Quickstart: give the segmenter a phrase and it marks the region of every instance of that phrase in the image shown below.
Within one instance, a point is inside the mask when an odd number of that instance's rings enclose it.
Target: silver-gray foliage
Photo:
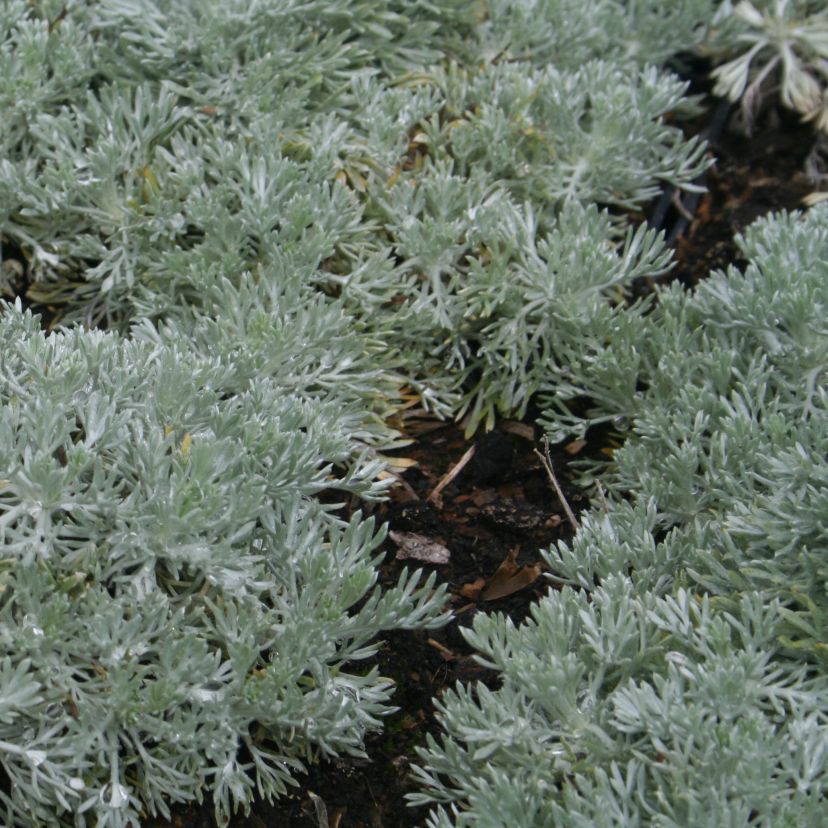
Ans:
[[[556,588],[532,609],[531,618],[518,626],[502,616],[479,616],[467,638],[479,650],[481,662],[501,672],[501,688],[457,688],[438,703],[445,736],[430,740],[417,773],[424,790],[412,801],[438,803],[428,819],[429,826],[617,826],[824,825],[828,775],[828,723],[823,702],[828,694],[828,572],[824,560],[828,531],[828,327],[828,209],[802,216],[779,215],[755,223],[739,241],[748,268],[713,275],[690,296],[676,286],[658,291],[656,307],[644,318],[636,312],[618,321],[618,336],[593,346],[580,364],[580,390],[597,402],[592,419],[611,417],[628,422],[629,435],[602,479],[610,498],[584,516],[574,541],[551,548],[545,556]],[[577,426],[557,408],[546,413],[556,437]]]
[[[749,128],[762,100],[777,93],[782,102],[824,131],[828,131],[828,11],[821,0],[741,0],[735,3],[730,0],[719,3],[710,37],[704,48],[719,61],[726,60],[712,72],[717,84],[714,91],[735,101],[740,99],[746,123]]]
[[[0,743],[10,786],[0,792],[7,824],[52,824],[72,814],[76,825],[127,826],[144,811],[168,814],[168,802],[194,800],[212,792],[219,821],[255,795],[281,795],[307,761],[321,753],[359,752],[365,733],[379,726],[393,683],[355,665],[375,652],[380,630],[438,623],[443,594],[406,572],[394,588],[378,592],[375,553],[384,533],[358,515],[346,523],[313,497],[323,491],[370,498],[381,495],[377,461],[369,458],[361,438],[362,411],[310,391],[313,382],[296,363],[296,388],[256,371],[251,353],[211,353],[170,334],[163,343],[152,330],[126,341],[113,334],[75,330],[46,337],[30,315],[8,306],[0,319],[0,470],[0,537],[3,547],[0,600]],[[282,343],[281,357],[291,364],[290,341]]]
[[[0,291],[8,295],[24,275],[29,297],[77,328],[44,335],[20,308],[4,307],[0,321],[0,758],[9,784],[0,791],[8,825],[126,826],[144,812],[168,813],[168,803],[213,796],[220,821],[255,795],[278,796],[318,754],[356,750],[387,708],[390,682],[354,665],[374,652],[382,629],[439,623],[442,597],[412,574],[380,593],[374,563],[383,531],[359,516],[344,524],[331,502],[382,497],[380,451],[400,442],[389,421],[415,393],[426,409],[466,418],[469,430],[525,409],[534,394],[546,402],[550,429],[583,429],[566,404],[573,395],[591,394],[598,418],[643,421],[640,408],[679,386],[693,407],[708,398],[666,363],[673,328],[703,376],[736,382],[677,321],[690,308],[677,293],[664,292],[652,320],[623,306],[632,280],[661,274],[670,265],[663,239],[630,219],[665,183],[689,190],[709,162],[702,141],[686,139],[674,120],[695,110],[684,84],[662,66],[672,53],[704,42],[712,9],[733,16],[732,4],[548,0],[185,0],[7,0],[0,9],[0,239]],[[713,533],[701,485],[744,487],[722,474],[694,483],[695,442],[662,452],[651,476],[632,441],[611,485],[616,495],[639,483],[657,505],[614,505],[615,524],[595,517],[595,536],[618,539],[554,552],[558,580],[600,588],[591,602],[567,591],[573,633],[554,646],[603,650],[593,626],[615,623],[617,597],[646,626],[646,658],[681,689],[683,664],[701,664],[707,644],[682,640],[667,604],[703,583],[716,625],[739,572],[727,556],[699,555],[689,525]],[[777,570],[791,529],[819,539],[820,519],[788,507],[818,496],[800,482],[813,472],[809,457],[780,437],[762,456],[767,483],[745,509],[728,512],[730,536],[745,549],[762,550],[763,531],[781,550],[753,560],[749,573],[778,603],[756,615],[756,652],[766,652],[766,619],[785,618],[784,646],[817,652],[822,600],[788,559],[783,580]],[[560,767],[584,794],[652,777],[653,760],[631,717],[603,704],[614,666],[582,668],[570,662],[579,725]],[[500,799],[488,812],[492,819],[517,795],[497,768],[500,746],[484,734],[474,749]],[[763,688],[757,716],[782,708],[775,660],[752,668]],[[789,681],[791,728],[808,731],[809,677]],[[814,360],[802,377],[809,401],[801,432],[819,424],[821,368]],[[618,772],[594,712],[636,746]],[[747,391],[775,380],[776,362],[734,367]],[[818,740],[778,771],[779,785],[820,756]],[[752,607],[740,600],[727,609],[734,652]],[[512,700],[502,733],[525,734],[522,701]],[[525,794],[547,799],[549,782],[528,777]],[[777,801],[804,802],[811,777],[802,769],[803,788]],[[707,446],[707,419],[727,414],[701,408],[700,439]],[[597,702],[586,714],[579,707],[584,681]],[[715,451],[753,445],[738,432]],[[781,328],[765,328],[760,343],[783,342]],[[680,726],[665,719],[665,750]],[[668,333],[641,344],[643,329]],[[584,771],[585,744],[598,759]],[[612,579],[633,567],[637,581]],[[788,409],[760,421],[770,428]]]
[[[5,239],[21,248],[26,258],[30,298],[59,308],[62,320],[126,330],[133,319],[169,317],[201,305],[212,282],[290,278],[307,297],[321,292],[387,348],[391,364],[433,410],[470,413],[469,428],[523,408],[538,383],[531,377],[508,378],[510,366],[542,365],[550,340],[570,337],[572,315],[599,327],[607,296],[619,296],[634,277],[657,273],[667,265],[655,237],[639,238],[617,258],[626,228],[599,216],[597,208],[638,208],[666,182],[688,188],[708,163],[703,142],[687,139],[666,117],[694,110],[683,82],[638,58],[620,57],[604,47],[620,26],[643,33],[643,11],[629,15],[620,3],[604,3],[590,26],[603,33],[576,63],[549,66],[546,54],[517,54],[505,61],[480,62],[491,32],[513,31],[513,46],[522,36],[518,18],[494,5],[484,26],[465,4],[450,0],[434,3],[167,3],[138,0],[52,6],[9,3],[1,42],[8,44],[8,99],[34,95],[40,103],[33,113],[15,110],[0,126],[5,155],[0,164],[0,219]],[[521,323],[545,332],[539,341],[529,329],[512,342],[510,309],[528,301],[533,309]],[[25,39],[33,39],[31,61],[54,67],[35,76],[15,57]],[[581,251],[562,262],[561,237],[577,226]],[[551,296],[564,321],[547,325],[538,290]],[[703,20],[704,0],[682,5],[684,16]],[[567,15],[551,6],[544,11],[547,29]],[[505,273],[514,286],[508,296],[497,295]]]

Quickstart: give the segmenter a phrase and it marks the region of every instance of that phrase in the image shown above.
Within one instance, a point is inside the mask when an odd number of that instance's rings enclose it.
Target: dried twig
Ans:
[[[427,644],[440,652],[445,660],[455,660],[459,657],[453,651],[433,638],[427,639]]]
[[[600,480],[596,480],[596,489],[599,500],[603,511],[608,514],[610,510],[608,501],[603,487]]]
[[[308,791],[308,795],[313,804],[317,821],[319,828],[330,828],[330,824],[327,809],[324,800],[312,791]]]
[[[443,476],[434,489],[426,499],[431,502],[439,505],[440,496],[441,492],[456,478],[472,458],[475,452],[475,445],[472,445],[463,455],[457,463]]]
[[[544,440],[544,454],[534,448],[534,453],[539,457],[555,490],[560,502],[571,525],[576,531],[580,528],[576,517],[569,505],[559,484],[555,475],[549,451],[549,445],[548,440]]]
[[[677,211],[686,221],[691,222],[693,221],[694,217],[693,213],[689,211],[682,201],[680,190],[675,190],[671,199],[673,205]]]

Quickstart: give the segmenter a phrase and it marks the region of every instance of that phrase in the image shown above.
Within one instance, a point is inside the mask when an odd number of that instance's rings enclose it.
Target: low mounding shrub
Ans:
[[[298,285],[297,302],[313,302],[322,293],[386,348],[388,365],[419,391],[426,406],[445,414],[469,414],[469,430],[524,409],[557,350],[588,325],[601,337],[609,298],[618,299],[633,279],[664,271],[669,258],[654,233],[628,234],[621,211],[640,208],[668,182],[687,189],[708,163],[703,141],[687,138],[669,118],[696,111],[683,82],[634,55],[622,58],[604,44],[624,25],[638,32],[618,3],[603,3],[606,31],[577,61],[550,66],[545,52],[480,64],[487,38],[513,30],[512,47],[517,50],[523,25],[497,5],[487,25],[475,28],[456,2],[407,4],[404,18],[381,3],[361,3],[357,21],[351,3],[305,2],[292,13],[241,3],[106,2],[77,9],[53,26],[22,0],[9,6],[7,42],[31,42],[32,60],[49,62],[52,71],[32,77],[20,63],[9,60],[9,96],[19,99],[33,86],[42,105],[32,115],[15,110],[0,131],[6,154],[0,165],[0,215],[4,238],[22,249],[31,282],[28,298],[55,308],[62,322],[105,326],[125,332],[136,318],[161,319],[189,313],[240,315],[229,286],[220,307],[208,298],[216,282],[239,288],[252,279]],[[562,11],[545,9],[545,29],[551,32]],[[320,40],[318,28],[326,21],[337,26]]]
[[[359,513],[344,521],[337,497],[353,505],[383,496],[381,451],[400,442],[389,423],[413,397],[439,415],[465,416],[469,432],[543,400],[550,432],[585,428],[566,404],[575,394],[592,396],[593,418],[635,422],[640,432],[617,457],[612,516],[591,516],[573,547],[550,552],[570,632],[543,652],[581,652],[555,701],[574,713],[529,750],[555,749],[556,776],[532,776],[544,763],[531,759],[524,794],[543,803],[564,784],[585,801],[626,781],[670,803],[669,747],[693,726],[665,717],[658,746],[635,729],[633,692],[672,694],[707,657],[707,643],[688,639],[690,627],[709,631],[716,652],[756,652],[756,746],[769,732],[817,734],[793,759],[772,752],[777,810],[812,801],[804,770],[794,791],[783,786],[806,763],[816,781],[821,747],[809,701],[817,679],[785,658],[820,659],[824,595],[809,582],[823,571],[789,537],[820,538],[816,460],[824,352],[806,358],[785,339],[795,330],[808,335],[817,300],[783,315],[784,301],[732,293],[736,278],[715,280],[692,301],[664,290],[651,317],[625,306],[628,286],[670,267],[664,241],[632,217],[666,184],[690,191],[709,162],[703,141],[686,138],[675,121],[698,108],[666,63],[677,52],[705,46],[722,61],[739,58],[746,41],[762,44],[719,71],[735,97],[785,68],[782,99],[814,118],[824,72],[823,17],[815,3],[526,0],[7,0],[0,9],[0,290],[46,307],[54,333],[46,336],[19,304],[0,310],[0,798],[6,825],[128,826],[175,803],[213,796],[219,822],[257,794],[276,797],[319,754],[356,751],[387,708],[391,683],[365,667],[381,630],[441,623],[442,592],[406,572],[391,590],[377,591],[376,552],[384,532]],[[430,747],[432,797],[459,801],[481,779],[502,796],[484,814],[493,820],[517,793],[500,775],[504,749],[465,690],[457,696],[482,737],[466,761],[449,740],[449,765]],[[801,262],[772,226],[747,238],[746,249],[788,291],[783,262]],[[640,631],[641,652],[613,637],[606,654],[593,627],[616,619]],[[515,694],[508,681],[499,695],[518,729],[542,704]],[[473,638],[498,663],[505,621],[481,621]],[[532,690],[530,625],[508,635],[526,636],[524,691]],[[543,636],[554,633],[549,600],[536,610]],[[736,308],[718,327],[684,322]],[[805,386],[805,398],[781,391],[784,376]],[[456,771],[461,788],[439,787]]]
[[[286,385],[262,376],[252,378],[245,363],[200,351],[184,338],[161,343],[78,329],[45,337],[32,316],[6,306],[0,320],[0,462],[0,539],[4,552],[0,570],[0,740],[7,783],[0,792],[7,824],[55,824],[61,813],[102,826],[136,825],[141,812],[168,814],[168,801],[190,801],[212,791],[219,821],[258,793],[268,797],[283,793],[305,762],[321,753],[359,752],[365,733],[378,727],[391,693],[391,682],[358,664],[377,650],[376,635],[384,629],[439,624],[442,592],[404,572],[395,588],[378,592],[374,553],[384,534],[358,515],[346,523],[313,496],[325,491],[369,498],[380,496],[377,467],[354,436],[359,430],[358,409],[284,390]]]
[[[633,277],[660,273],[668,264],[661,240],[600,209],[639,207],[665,180],[687,187],[706,163],[700,141],[688,141],[664,118],[687,108],[683,83],[630,57],[620,69],[597,43],[582,66],[545,67],[546,57],[481,66],[482,23],[465,2],[184,2],[111,0],[95,3],[11,0],[0,13],[0,231],[4,257],[0,289],[11,294],[22,267],[28,299],[48,306],[58,322],[79,326],[45,335],[20,307],[4,306],[0,320],[0,578],[0,738],[5,823],[125,826],[176,803],[212,796],[219,822],[255,795],[276,796],[319,754],[356,751],[387,708],[391,682],[359,664],[375,651],[381,630],[441,623],[442,592],[406,572],[395,589],[376,591],[376,551],[383,532],[358,515],[344,523],[334,501],[382,497],[379,452],[398,441],[387,419],[400,410],[405,383],[438,412],[472,411],[471,427],[526,404],[555,340],[589,323],[602,335],[608,306]],[[515,338],[508,316],[523,305]],[[497,285],[519,271],[507,294]]]
[[[572,545],[560,544],[545,555],[554,589],[532,609],[531,618],[519,626],[501,616],[479,616],[466,638],[479,650],[481,662],[502,672],[499,690],[457,688],[438,702],[445,735],[422,750],[417,803],[437,803],[428,820],[429,826],[824,825],[828,775],[828,658],[828,570],[824,564],[828,524],[828,327],[828,209],[802,216],[780,215],[756,222],[739,242],[748,268],[714,275],[690,296],[676,286],[658,291],[656,306],[646,318],[634,312],[602,351],[585,354],[575,369],[582,380],[577,390],[597,401],[592,420],[613,417],[628,424],[629,436],[601,477],[609,498],[586,514]],[[577,428],[574,416],[560,417],[561,405],[545,415],[556,437]]]

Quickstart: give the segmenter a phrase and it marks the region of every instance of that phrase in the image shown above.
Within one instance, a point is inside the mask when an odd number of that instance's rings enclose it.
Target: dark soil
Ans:
[[[445,545],[452,553],[448,564],[436,567],[440,580],[448,584],[454,619],[442,629],[424,632],[397,632],[387,635],[378,659],[382,674],[393,678],[397,684],[395,703],[400,710],[387,719],[384,732],[367,740],[368,760],[345,758],[315,765],[296,794],[271,805],[257,802],[250,816],[233,819],[230,826],[320,828],[312,793],[326,804],[329,828],[373,828],[422,824],[425,815],[406,806],[404,795],[413,790],[409,775],[415,747],[423,743],[426,732],[437,733],[432,700],[457,682],[482,682],[496,687],[497,676],[477,664],[461,633],[478,612],[505,612],[517,621],[525,617],[531,605],[547,588],[540,574],[538,549],[573,534],[540,461],[533,451],[540,443],[532,426],[510,422],[474,441],[475,454],[435,504],[429,497],[441,478],[456,465],[470,446],[458,425],[422,422],[412,425],[412,431],[424,430],[412,445],[398,453],[418,462],[404,474],[405,484],[396,488],[390,500],[375,511],[378,518],[388,522],[392,531],[419,534]],[[146,828],[215,826],[211,808],[177,810],[172,822],[149,820]],[[403,566],[422,563],[396,560],[397,545],[389,539],[381,577],[388,585],[396,581]],[[588,505],[582,493],[559,478],[568,502],[576,512]],[[506,559],[514,560],[512,577],[491,578]],[[554,468],[565,468],[566,450],[561,447],[550,452]],[[484,588],[492,583],[507,595],[492,600]]]
[[[387,719],[384,732],[367,740],[367,759],[328,760],[312,767],[297,792],[273,805],[257,802],[249,816],[234,818],[233,827],[325,828],[318,806],[324,802],[328,828],[396,828],[423,824],[425,810],[406,807],[405,795],[413,790],[409,770],[427,733],[439,734],[432,701],[460,681],[497,685],[497,676],[477,664],[461,633],[480,612],[503,612],[519,622],[549,586],[541,575],[539,550],[571,536],[572,529],[535,450],[541,448],[531,417],[521,423],[505,422],[492,432],[468,442],[457,425],[425,421],[408,423],[413,445],[397,453],[417,462],[405,472],[390,501],[375,511],[395,532],[416,533],[449,548],[450,562],[435,567],[441,581],[449,586],[454,617],[446,627],[432,632],[399,632],[388,635],[377,660],[382,672],[397,682],[395,701],[400,710]],[[801,207],[801,199],[815,188],[803,171],[815,140],[813,131],[787,112],[766,111],[750,137],[725,124],[710,146],[717,163],[705,175],[706,194],[676,209],[672,200],[659,223],[673,237],[677,263],[670,276],[691,288],[712,271],[741,265],[733,237],[754,220],[768,212]],[[567,500],[575,513],[588,506],[586,496],[571,484],[572,462],[587,454],[599,454],[612,436],[604,433],[586,443],[551,448],[552,464]],[[149,819],[146,828],[213,826],[212,808],[178,809],[171,823]],[[430,497],[442,477],[456,465],[473,443],[475,455],[438,498]],[[397,545],[390,540],[382,579],[391,584],[407,562],[396,560]],[[697,133],[705,129],[718,103],[712,100],[707,115],[690,126]]]
[[[806,161],[814,146],[814,131],[788,112],[773,112],[768,114],[767,123],[749,138],[736,131],[728,131],[711,147],[717,163],[706,175],[707,191],[700,199],[692,221],[676,242],[677,265],[670,275],[691,287],[713,270],[726,270],[729,265],[744,266],[733,238],[758,218],[769,213],[802,208],[802,199],[816,188],[805,173]]]

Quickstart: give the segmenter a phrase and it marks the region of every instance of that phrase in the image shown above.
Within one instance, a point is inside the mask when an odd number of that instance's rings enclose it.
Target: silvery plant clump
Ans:
[[[813,122],[823,133],[828,131],[828,10],[820,0],[743,0],[735,3],[728,0],[719,4],[708,43],[704,43],[705,50],[720,63],[713,72],[716,93],[740,102],[749,129],[763,99],[774,96],[805,119]]]
[[[422,750],[416,804],[432,803],[428,826],[595,826],[823,825],[828,784],[828,728],[824,703],[828,691],[826,538],[828,534],[828,328],[828,209],[801,216],[779,215],[756,222],[739,241],[747,269],[715,274],[690,296],[677,287],[660,290],[650,314],[629,313],[610,342],[597,344],[576,366],[578,378],[545,414],[552,436],[577,433],[589,422],[562,415],[566,398],[582,392],[596,401],[590,421],[611,417],[629,433],[607,468],[590,470],[608,494],[585,514],[572,544],[560,543],[545,553],[552,589],[519,626],[502,616],[479,616],[467,637],[482,663],[501,672],[499,689],[457,687],[438,702],[444,734]]]
[[[32,315],[6,305],[0,320],[3,351],[0,357],[0,532],[4,553],[0,573],[0,743],[8,785],[0,792],[6,824],[51,824],[74,813],[75,824],[137,825],[140,812],[168,813],[167,803],[213,796],[219,821],[256,795],[282,794],[308,762],[320,754],[359,753],[365,734],[379,727],[392,689],[390,681],[360,664],[376,651],[379,631],[440,623],[443,595],[417,574],[403,573],[394,588],[377,591],[376,553],[384,533],[369,519],[342,520],[333,509],[337,497],[377,498],[376,465],[361,440],[361,408],[307,393],[276,378],[249,375],[248,354],[233,358],[199,351],[190,341],[75,330],[44,336]],[[281,357],[290,363],[292,345],[301,360],[302,347],[282,342]],[[335,495],[326,506],[315,497],[324,491]]]
[[[0,126],[0,220],[5,241],[22,250],[32,300],[54,307],[62,321],[126,331],[135,319],[170,320],[193,314],[239,317],[237,291],[272,290],[272,281],[291,283],[300,301],[336,304],[368,335],[384,344],[388,364],[439,414],[469,413],[469,429],[522,409],[539,383],[532,367],[554,359],[554,340],[569,341],[584,324],[602,327],[607,306],[635,278],[663,272],[668,260],[655,234],[635,233],[623,212],[641,208],[666,182],[688,189],[709,162],[702,141],[687,139],[671,119],[697,111],[681,80],[654,66],[655,18],[616,2],[602,4],[576,59],[555,59],[564,49],[559,21],[570,20],[575,32],[588,25],[583,11],[571,19],[571,3],[543,4],[536,44],[527,28],[525,3],[495,4],[486,12],[461,2],[159,3],[143,0],[52,6],[10,3],[3,19],[8,115]],[[672,50],[697,30],[708,3],[694,2],[673,20]],[[625,32],[643,45],[631,52],[611,45]]]
[[[566,405],[571,395],[591,394],[595,418],[637,418],[640,383],[655,382],[656,337],[625,351],[651,323],[625,305],[631,283],[669,270],[671,256],[659,234],[639,225],[640,210],[666,185],[690,191],[711,161],[702,140],[686,138],[677,121],[700,110],[668,63],[677,52],[715,45],[722,62],[746,48],[738,26],[758,26],[750,9],[704,0],[682,2],[394,0],[100,0],[8,0],[0,11],[0,293],[48,308],[47,333],[17,304],[4,304],[0,316],[0,641],[0,796],[7,825],[127,826],[174,803],[212,798],[220,823],[255,796],[278,797],[318,756],[357,751],[388,709],[392,685],[366,665],[381,631],[443,622],[443,594],[417,574],[404,573],[396,587],[378,592],[376,563],[384,530],[362,516],[358,506],[384,496],[382,452],[402,443],[392,424],[412,399],[437,415],[462,417],[470,434],[541,399],[550,430],[583,428]],[[784,605],[794,629],[811,610]],[[819,372],[811,376],[809,405],[819,406]],[[822,18],[805,3],[811,33]],[[773,52],[758,50],[748,73]],[[682,300],[665,292],[659,308]],[[617,500],[628,483],[618,471]]]

